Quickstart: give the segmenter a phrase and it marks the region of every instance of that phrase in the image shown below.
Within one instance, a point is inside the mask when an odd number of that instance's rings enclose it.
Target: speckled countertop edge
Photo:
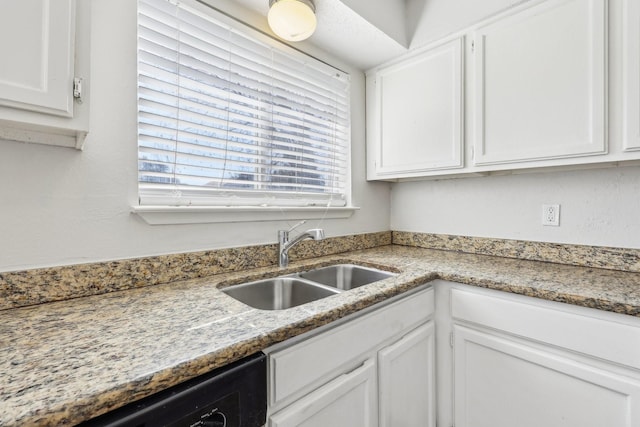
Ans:
[[[553,243],[492,238],[399,231],[392,231],[392,243],[394,244],[432,249],[437,249],[510,258],[549,262],[586,267],[590,267],[623,271],[640,272],[640,249]]]
[[[139,258],[41,268],[17,271],[0,272],[0,310],[14,308],[131,289],[211,276],[226,273],[276,265],[278,257],[277,243],[154,256]],[[294,247],[290,254],[291,260],[314,258],[391,244],[391,231],[325,238],[321,241],[304,241]]]
[[[640,274],[418,248],[393,245],[296,262],[287,270],[267,267],[156,286],[81,298],[0,312],[0,335],[2,342],[0,353],[0,425],[71,425],[119,406],[126,402],[141,398],[367,307],[437,278],[640,317]],[[347,261],[399,271],[399,276],[284,311],[264,311],[253,309],[223,294],[217,287],[342,261]]]
[[[16,271],[0,272],[0,310],[106,293],[210,276],[224,273],[273,266],[277,263],[277,244],[259,245],[126,259]],[[623,271],[640,272],[640,249],[589,246],[437,234],[396,231],[383,231],[353,235],[332,237],[319,241],[304,241],[294,247],[290,254],[292,260],[310,259],[392,244],[415,247],[556,263]]]

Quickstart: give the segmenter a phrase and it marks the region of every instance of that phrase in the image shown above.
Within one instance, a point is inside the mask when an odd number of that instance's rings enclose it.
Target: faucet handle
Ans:
[[[306,223],[308,221],[306,220],[302,220],[290,228],[287,232],[288,233],[294,230],[300,226]]]

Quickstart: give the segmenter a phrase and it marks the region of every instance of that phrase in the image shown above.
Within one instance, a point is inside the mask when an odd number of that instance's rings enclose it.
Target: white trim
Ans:
[[[354,212],[360,209],[359,207],[283,207],[219,207],[197,206],[133,206],[132,213],[139,215],[146,222],[151,225],[189,224],[206,223],[222,223],[268,221],[279,221],[305,219],[325,219],[348,218],[352,216]]]
[[[85,141],[87,131],[79,129],[66,129],[61,127],[44,125],[0,119],[0,139],[31,143],[35,143],[58,146],[81,150]]]

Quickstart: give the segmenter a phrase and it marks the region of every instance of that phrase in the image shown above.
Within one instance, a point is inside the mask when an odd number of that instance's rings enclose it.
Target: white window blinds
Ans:
[[[138,111],[139,193],[141,205],[202,206],[345,206],[348,182],[350,133],[349,75],[278,43],[248,27],[240,31],[225,23],[229,20],[200,3],[162,0],[139,0],[138,27]]]

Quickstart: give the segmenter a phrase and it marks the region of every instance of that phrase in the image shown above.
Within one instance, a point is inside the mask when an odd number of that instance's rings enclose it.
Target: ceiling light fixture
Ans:
[[[268,22],[270,27],[275,34],[285,40],[295,42],[304,40],[311,36],[316,29],[317,23],[315,12],[315,5],[312,0],[269,0]]]

